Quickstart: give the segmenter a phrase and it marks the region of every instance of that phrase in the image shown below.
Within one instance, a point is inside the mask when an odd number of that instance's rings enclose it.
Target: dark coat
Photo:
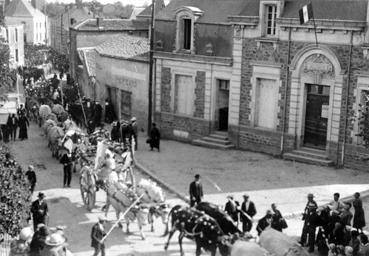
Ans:
[[[192,183],[191,181],[189,188],[190,200],[194,200],[191,198],[195,198],[196,203],[197,202],[200,202],[202,197],[203,197],[203,191],[202,184],[200,183],[196,183],[194,180]]]
[[[153,127],[150,132],[150,136],[149,143],[151,148],[158,148],[159,150],[160,144],[160,138],[161,136],[158,128],[157,127]]]
[[[260,235],[265,228],[269,226],[269,224],[267,220],[267,219],[273,217],[270,215],[265,215],[264,217],[259,220],[256,228],[257,231],[259,236],[260,236]]]
[[[279,210],[275,210],[273,216],[272,215],[272,220],[271,227],[279,231],[282,231],[283,227],[283,226],[282,222],[285,221],[282,216],[281,212]]]
[[[122,132],[121,130],[122,138],[122,142],[125,143],[126,143],[128,140],[130,144],[132,139],[133,134],[133,130],[131,125],[125,125],[127,126],[122,126]]]
[[[91,235],[91,247],[95,248],[99,248],[102,244],[100,244],[101,239],[105,236],[105,232],[104,231],[100,229],[99,224],[100,223],[96,223],[92,228]]]
[[[355,210],[353,220],[353,227],[361,229],[362,228],[366,225],[365,220],[365,216],[363,207],[361,199],[355,199],[353,202],[353,206]]]
[[[225,212],[227,212],[230,216],[236,223],[238,220],[238,211],[237,206],[239,206],[239,203],[236,201],[228,201],[225,205],[225,209],[224,207]]]
[[[248,209],[246,209],[246,205],[244,201],[241,206],[241,210],[248,214],[251,217],[255,216],[257,212],[256,209],[255,204],[251,201],[250,200]],[[247,217],[242,214],[240,215],[241,217],[241,221],[244,222],[242,221],[246,221],[248,220]]]
[[[46,224],[46,217],[48,213],[48,206],[46,202],[44,200],[40,205],[39,200],[37,200],[33,202],[31,206],[31,212],[33,217],[33,221],[36,222],[38,223],[36,224],[42,223]]]
[[[27,176],[28,180],[32,186],[33,185],[36,184],[37,181],[36,174],[33,170],[29,170],[24,174]]]
[[[28,138],[27,129],[28,125],[29,127],[29,122],[27,118],[24,116],[22,116],[19,118],[19,122],[18,122],[20,130],[19,128],[19,138],[22,139],[26,139]]]
[[[16,129],[18,126],[18,121],[19,123],[17,116],[16,118],[15,116],[13,121],[11,116],[10,115],[7,121],[7,125],[9,128],[10,129]]]

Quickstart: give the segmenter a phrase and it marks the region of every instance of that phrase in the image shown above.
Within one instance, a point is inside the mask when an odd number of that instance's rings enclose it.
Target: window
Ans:
[[[218,88],[221,90],[229,91],[229,82],[230,84],[229,80],[227,80],[217,79]]]
[[[18,42],[18,31],[16,27],[15,30],[15,42]]]
[[[268,79],[263,79],[259,78],[257,81],[255,95],[255,106],[254,123],[256,127],[271,129],[276,129],[277,113],[278,86],[276,84],[276,80]]]
[[[6,39],[9,43],[9,32],[7,28],[6,31]]]
[[[15,51],[15,59],[17,63],[19,61],[18,50],[17,48]]]
[[[266,35],[269,36],[274,36],[276,33],[276,26],[277,10],[277,6],[275,5],[267,5],[265,6],[266,10]]]
[[[192,21],[193,20],[185,18],[187,19],[183,19],[183,49],[187,50],[191,50],[191,45],[192,27]]]
[[[175,86],[174,109],[175,113],[187,115],[193,116],[194,98],[193,100],[194,94],[194,82],[192,76],[180,75],[175,75]]]

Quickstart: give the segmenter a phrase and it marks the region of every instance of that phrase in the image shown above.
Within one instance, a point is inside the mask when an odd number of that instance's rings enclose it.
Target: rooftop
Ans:
[[[75,26],[74,27],[75,30],[84,31],[114,31],[141,30],[148,30],[149,28],[149,23],[146,21],[139,20],[117,19],[101,19],[100,22],[99,26],[97,26],[97,19],[88,19],[80,23]]]
[[[260,0],[173,0],[157,15],[157,19],[174,20],[177,10],[182,7],[187,6],[195,7],[203,11],[203,15],[196,21],[203,23],[228,23],[228,16],[235,16],[258,17],[259,15]],[[368,4],[366,0],[312,0],[314,15],[315,19],[330,20],[364,21],[366,21],[367,5]],[[284,10],[282,14],[282,18],[298,18],[299,9],[307,3],[306,0],[286,0]]]
[[[80,58],[84,66],[85,66],[89,77],[94,76],[96,76],[96,55],[97,53],[95,49],[93,48],[78,48],[77,50]]]
[[[34,8],[27,0],[12,0],[6,8],[4,17],[18,17],[20,16],[25,17],[44,16],[44,14],[40,11],[39,10]]]
[[[102,55],[127,59],[131,59],[148,60],[148,54],[150,49],[149,44],[149,40],[146,38],[128,35],[123,34],[115,36],[108,40],[103,43],[96,48],[97,52]]]

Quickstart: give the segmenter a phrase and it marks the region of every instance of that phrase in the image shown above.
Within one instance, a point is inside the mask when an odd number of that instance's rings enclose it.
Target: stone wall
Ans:
[[[199,118],[204,118],[205,100],[205,86],[206,72],[199,71],[196,73],[196,77],[195,97],[194,105],[195,109],[194,113],[194,117]]]
[[[161,90],[161,110],[164,112],[171,112],[171,69],[166,67],[162,67],[162,71]]]
[[[185,142],[190,142],[193,140],[198,139],[209,134],[210,122],[200,118],[196,118],[178,115],[173,113],[159,112],[155,112],[155,119],[161,132],[162,138],[177,140]]]

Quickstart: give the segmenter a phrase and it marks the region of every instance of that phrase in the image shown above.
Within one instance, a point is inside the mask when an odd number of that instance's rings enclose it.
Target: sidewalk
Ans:
[[[139,140],[139,149],[136,154],[137,161],[164,182],[169,184],[184,196],[188,197],[188,186],[197,172],[201,175],[206,200],[224,206],[227,194],[233,194],[236,200],[242,202],[242,195],[248,192],[251,200],[255,202],[257,209],[257,219],[263,216],[272,203],[276,203],[278,207],[284,215],[291,216],[302,213],[307,201],[307,193],[314,193],[315,199],[319,205],[327,203],[333,199],[333,193],[337,192],[341,193],[341,198],[351,196],[358,191],[364,191],[369,189],[368,179],[369,173],[348,169],[337,169],[326,167],[310,165],[286,161],[264,154],[235,150],[221,150],[205,148],[178,142],[165,140],[161,141],[161,152],[151,151],[145,141],[147,137],[140,133]],[[217,185],[222,191],[217,190]]]

